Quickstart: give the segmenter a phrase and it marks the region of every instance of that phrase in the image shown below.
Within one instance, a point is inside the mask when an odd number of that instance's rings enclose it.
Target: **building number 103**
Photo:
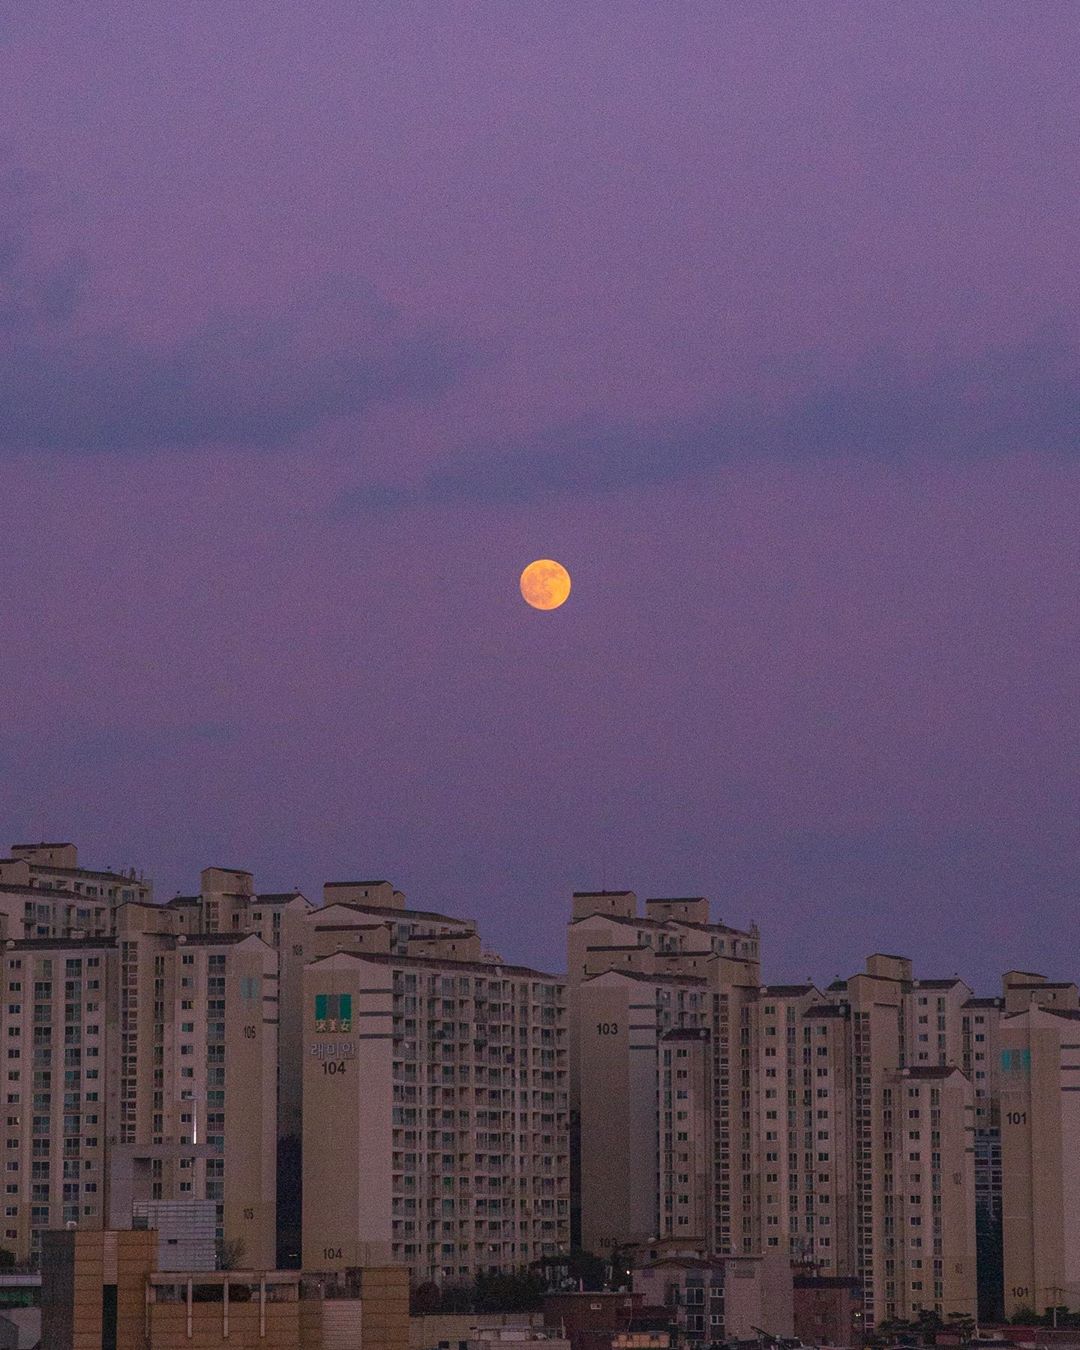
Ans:
[[[618,1034],[619,1026],[618,1022],[613,1021],[609,1022],[599,1022],[597,1025],[597,1034],[602,1036]]]

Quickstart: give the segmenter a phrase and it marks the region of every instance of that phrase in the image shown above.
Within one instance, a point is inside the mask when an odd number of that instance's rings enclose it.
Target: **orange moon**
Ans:
[[[520,590],[525,601],[534,608],[547,611],[560,607],[568,598],[571,588],[571,580],[567,569],[554,560],[541,559],[532,562],[523,571],[520,578]]]

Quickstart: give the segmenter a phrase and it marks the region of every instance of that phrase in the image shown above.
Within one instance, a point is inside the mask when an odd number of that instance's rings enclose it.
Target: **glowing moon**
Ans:
[[[520,578],[521,595],[529,605],[540,610],[552,610],[561,606],[568,598],[571,588],[571,580],[568,571],[558,562],[548,559],[532,561],[523,571]]]

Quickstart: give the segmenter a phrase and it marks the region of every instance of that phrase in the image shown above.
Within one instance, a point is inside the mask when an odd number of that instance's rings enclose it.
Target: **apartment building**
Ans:
[[[13,847],[0,890],[6,933],[0,977],[0,1039],[4,1047],[4,1246],[20,1260],[37,1260],[42,1233],[50,1228],[127,1226],[140,1203],[165,1199],[214,1201],[219,1239],[264,1265],[274,1265],[276,1175],[277,957],[265,941],[244,932],[206,933],[181,909],[149,903],[149,885],[134,876],[79,869],[73,844]]]
[[[575,896],[568,940],[572,1021],[572,1069],[579,1124],[581,1240],[594,1250],[680,1239],[710,1257],[781,1253],[829,1278],[859,1277],[866,1324],[929,1310],[974,1314],[976,1301],[974,1229],[976,1100],[964,1058],[986,1075],[983,1023],[976,1023],[971,989],[958,979],[918,980],[906,958],[874,954],[863,972],[829,987],[761,984],[758,932],[711,924],[705,900],[650,901],[641,917],[632,892]],[[994,1085],[990,1076],[977,1081],[988,1095]]]
[[[213,1199],[218,1206],[218,1237],[243,1253],[244,1260],[264,1268],[276,1264],[277,1049],[278,1009],[276,954],[258,936],[241,933],[176,934],[145,929],[163,917],[154,908],[135,906],[120,913],[118,933],[120,1038],[117,1133],[111,1161],[112,1223],[127,1225],[130,1204],[147,1199]]]
[[[8,856],[0,859],[0,938],[43,938],[105,936],[113,931],[113,914],[120,903],[152,901],[152,884],[133,869],[122,873],[79,868],[77,846],[71,843],[12,844]]]
[[[201,870],[199,894],[175,896],[165,904],[177,932],[189,934],[247,934],[259,937],[277,955],[279,1015],[277,1129],[279,1142],[291,1137],[298,1139],[301,1131],[301,1035],[300,1030],[301,976],[304,965],[310,958],[306,920],[317,908],[299,891],[257,893],[252,873],[246,870],[210,867]]]
[[[3,1046],[3,1246],[20,1262],[36,1257],[43,1231],[73,1224],[102,1227],[107,1210],[109,1130],[115,1129],[116,1074],[119,1052],[117,955],[113,939],[8,938],[3,949],[0,997],[0,1042]]]
[[[575,893],[568,935],[568,995],[571,1012],[571,1085],[579,1182],[575,1203],[582,1245],[599,1252],[667,1237],[698,1241],[710,1250],[756,1250],[758,1213],[741,1200],[754,1184],[752,1167],[742,1167],[752,1130],[751,1085],[742,1083],[745,1019],[758,983],[759,936],[755,927],[745,931],[710,921],[708,901],[701,897],[649,899],[641,916],[634,892]]]
[[[376,895],[359,895],[369,883],[328,889],[339,896],[309,921],[309,940],[318,952],[303,972],[304,1264],[330,1271],[383,1260],[407,1265],[417,1278],[457,1282],[489,1270],[511,1270],[566,1251],[569,1240],[568,1068],[564,985],[559,977],[504,963],[484,949],[469,922],[404,907],[404,898],[385,883]]]
[[[963,1050],[961,1066],[973,1087],[975,1132],[974,1137],[975,1199],[978,1232],[997,1228],[1001,1221],[1002,1177],[1001,1164],[998,1029],[1004,1009],[1004,999],[996,997],[972,997],[965,1002],[962,1017]],[[980,1265],[990,1258],[990,1252],[980,1255]]]
[[[1080,1311],[1080,1016],[1075,985],[1030,985],[1032,980],[1014,980],[1006,989],[1006,1009],[999,1022],[1000,1126],[1001,1138],[1004,1289],[1006,1315],[1012,1316],[1021,1308],[1045,1309],[1060,1306]],[[1038,1001],[1041,993],[1052,997],[1046,1004]]]
[[[767,985],[759,991],[760,1050],[751,1076],[756,1088],[759,1135],[763,1248],[785,1250],[792,1260],[812,1266],[823,1275],[834,1276],[851,1269],[855,1259],[855,1189],[852,1156],[853,1075],[850,1053],[850,1020],[844,1007],[833,1003],[813,985]]]

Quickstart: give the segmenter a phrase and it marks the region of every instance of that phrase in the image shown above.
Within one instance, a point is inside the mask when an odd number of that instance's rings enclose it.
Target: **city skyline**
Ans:
[[[416,907],[385,878],[325,882],[319,904],[295,891],[262,891],[247,870],[203,868],[197,892],[155,903],[145,878],[84,867],[73,842],[18,842],[0,860],[0,1019],[4,1056],[4,1247],[15,1260],[36,1264],[58,1226],[113,1231],[147,1223],[160,1231],[167,1270],[206,1269],[244,1254],[254,1270],[301,1265],[337,1278],[391,1264],[444,1287],[493,1273],[562,1266],[569,1250],[633,1253],[635,1270],[729,1271],[774,1289],[776,1326],[792,1326],[796,1280],[847,1292],[831,1314],[855,1331],[854,1302],[875,1329],[925,1312],[991,1321],[1060,1295],[1075,1310],[1077,1167],[1080,987],[1010,965],[995,996],[979,996],[960,978],[927,977],[902,955],[871,953],[860,971],[822,987],[763,979],[760,931],[714,922],[703,897],[639,899],[627,891],[575,892],[567,913],[565,975],[505,962],[470,918]],[[683,1331],[700,1343],[725,1310],[690,1315]]]
[[[946,975],[965,984],[975,996],[999,992],[1003,974],[1024,969],[1047,980],[1070,971],[1070,958],[1063,955],[1051,969],[1028,969],[1033,964],[1014,960],[1006,967],[1001,962],[981,981],[964,969],[944,971],[943,964],[914,955],[927,945],[918,933],[913,943],[877,943],[858,953],[850,968],[814,972],[804,970],[797,982],[824,991],[834,981],[856,972],[869,954],[908,960],[924,980]],[[421,902],[426,913],[444,914],[456,924],[477,924],[477,914],[442,902],[438,896],[414,896],[392,876],[376,875],[377,869],[370,869],[371,880],[358,880],[362,871],[356,870],[346,878],[326,878],[312,887],[279,885],[276,878],[260,878],[255,867],[228,867],[206,862],[196,869],[195,878],[208,871],[263,881],[270,895],[303,896],[315,909],[334,904],[333,892],[368,885],[388,887],[411,909]],[[722,913],[714,898],[703,894],[677,895],[674,890],[653,896],[633,887],[613,887],[579,888],[557,898],[559,914],[565,929],[566,911],[580,897],[634,895],[641,904],[704,904],[710,922],[739,931],[752,927],[761,946],[760,959],[764,985],[791,984],[790,972],[769,973],[770,931],[753,918],[741,922],[730,912]],[[167,896],[158,889],[152,868],[127,862],[119,869],[96,861],[89,867],[89,875],[110,876],[117,881],[131,873],[141,892],[152,893],[154,906],[192,900],[198,889],[190,885]],[[529,966],[556,976],[567,975],[564,931],[558,949],[535,960],[509,944],[499,949],[498,956],[510,965]],[[77,848],[85,858],[80,840],[67,839],[50,841],[24,840],[11,847],[18,849]],[[1080,962],[1073,973],[1080,979]],[[0,865],[11,861],[0,856]],[[992,961],[999,953],[988,953]]]
[[[604,884],[709,895],[720,917],[773,934],[766,960],[779,979],[832,978],[880,947],[989,988],[1003,946],[1048,975],[1066,976],[1059,933],[1073,921],[1080,859],[1076,708],[1080,702],[1078,363],[1076,4],[711,3],[440,6],[262,3],[252,7],[42,2],[0,18],[0,488],[6,509],[0,540],[0,819],[11,837],[74,836],[94,858],[151,860],[162,894],[185,889],[208,859],[307,889],[360,867],[457,913],[475,912],[494,945],[532,963],[559,949],[564,896]],[[572,597],[550,616],[522,604],[517,577],[532,558],[558,558],[575,578]]]

